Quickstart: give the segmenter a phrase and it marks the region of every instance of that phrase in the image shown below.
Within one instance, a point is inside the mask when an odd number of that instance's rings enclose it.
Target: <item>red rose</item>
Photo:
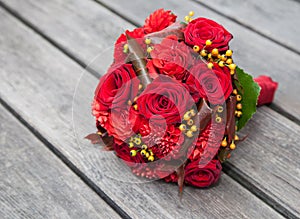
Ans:
[[[196,19],[191,21],[187,26],[184,32],[185,40],[186,43],[192,46],[197,45],[202,49],[206,44],[207,39],[212,41],[212,44],[210,46],[206,46],[206,50],[210,51],[214,48],[218,48],[219,51],[224,51],[228,50],[229,46],[228,45],[229,41],[232,39],[232,35],[222,26],[215,22],[209,19],[203,18],[198,18]]]
[[[125,34],[121,34],[117,40],[115,44],[114,55],[114,59],[115,63],[124,63],[128,53],[124,53],[124,45],[127,44],[127,40]],[[145,45],[143,38],[145,34],[144,33],[144,29],[142,28],[137,28],[132,31],[126,31],[127,34],[133,38],[135,38],[140,45],[145,49],[146,46]]]
[[[172,24],[176,21],[177,16],[173,14],[172,14],[170,10],[165,11],[164,9],[160,9],[155,11],[145,20],[144,29],[146,34],[160,31],[164,29]]]
[[[154,82],[147,86],[147,87],[139,97],[137,100],[138,109],[140,114],[144,115],[147,119],[151,119],[155,120],[159,124],[163,124],[166,122],[167,124],[178,123],[182,121],[183,114],[192,107],[193,101],[184,85],[174,79],[170,78],[166,76],[161,75],[152,81]]]
[[[254,79],[254,81],[256,81],[261,88],[260,94],[259,96],[257,105],[260,106],[262,105],[271,103],[273,100],[275,92],[278,86],[278,83],[273,81],[270,77],[262,75]]]
[[[220,176],[222,168],[221,164],[219,160],[213,160],[209,163],[203,168],[199,168],[199,161],[197,160],[191,162],[186,165],[185,170],[185,183],[188,184],[198,187],[207,187],[212,185],[216,183],[218,180]]]
[[[123,107],[127,105],[128,100],[133,100],[138,93],[138,89],[139,81],[133,69],[131,64],[125,64],[121,65],[114,65],[110,67],[107,74],[102,77],[95,92],[95,99],[99,104],[99,111],[106,111],[114,107]]]
[[[152,61],[153,66],[157,69],[159,73],[175,77],[176,79],[180,80],[184,79],[188,68],[193,60],[191,53],[191,49],[183,42],[178,42],[176,35],[174,38],[166,38],[159,44],[155,45],[154,49],[151,53]]]
[[[226,67],[220,68],[217,63],[214,63],[214,66],[212,70],[208,68],[206,64],[199,60],[199,63],[194,66],[190,69],[190,73],[187,79],[186,84],[191,88],[191,92],[196,92],[202,98],[207,99],[210,103],[215,104],[220,104],[224,103],[231,93],[233,88],[232,87],[231,77],[229,68]]]

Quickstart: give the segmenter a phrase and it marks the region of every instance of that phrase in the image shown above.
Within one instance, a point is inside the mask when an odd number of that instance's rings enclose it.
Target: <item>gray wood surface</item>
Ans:
[[[82,139],[86,134],[94,130],[93,118],[89,115],[90,111],[89,106],[94,88],[98,81],[90,74],[85,74],[78,86],[73,109],[74,113],[75,133],[73,129],[72,118],[72,99],[75,88],[82,71],[79,66],[50,44],[0,9],[0,16],[1,22],[0,27],[3,32],[0,37],[0,63],[3,68],[1,72],[0,91],[1,97],[21,115],[28,122],[54,145],[82,171],[91,179],[124,210],[134,218],[154,218],[158,217],[167,218],[215,218],[227,217],[232,218],[281,218],[281,216],[243,187],[224,174],[219,184],[213,188],[206,190],[197,189],[190,187],[186,187],[182,201],[178,198],[176,185],[166,184],[158,181],[150,183],[143,183],[137,180],[131,182],[131,178],[117,178],[117,175],[109,175],[116,159],[113,154],[100,151],[99,147],[91,145]],[[127,177],[132,176],[127,173]],[[118,168],[122,169],[119,164]]]
[[[249,137],[239,145],[237,150],[233,153],[230,162],[235,168],[241,170],[243,177],[267,194],[272,194],[271,196],[276,202],[281,203],[290,211],[299,218],[300,216],[300,164],[300,127],[277,113],[266,107],[262,107],[247,126],[242,130],[241,135],[245,136],[249,134]]]
[[[205,1],[195,0],[216,10],[221,13],[234,19],[244,25],[251,28],[280,43],[300,53],[299,45],[300,41],[299,37],[300,33],[299,23],[300,17],[299,10],[300,12],[300,6],[299,1],[289,0],[278,0],[274,1],[270,0],[259,1],[253,0],[247,0],[243,1],[237,0],[229,0],[225,1],[219,0],[215,0]]]
[[[140,0],[130,0],[126,1],[118,0],[97,0],[111,8],[130,20],[141,25],[146,17],[153,11],[158,8],[164,8],[173,10],[178,15],[178,19],[183,20],[184,16],[191,10],[195,10],[195,16],[204,16],[212,19],[224,25],[235,37],[231,44],[234,53],[234,57],[237,64],[253,75],[257,76],[263,74],[270,75],[275,80],[280,82],[274,101],[281,109],[286,111],[298,119],[300,119],[300,101],[298,81],[300,81],[300,71],[297,63],[300,63],[300,57],[296,54],[257,34],[205,8],[194,2],[183,0],[174,1],[170,0],[161,1],[157,0],[148,1]],[[134,29],[133,25],[121,19],[99,5],[92,1],[68,1],[56,0],[43,2],[32,0],[23,1],[17,0],[0,0],[12,9],[63,48],[77,58],[87,64],[100,52],[101,59],[97,62],[90,63],[92,68],[100,73],[104,73],[106,68],[105,63],[110,60],[113,42],[122,31],[122,29]]]
[[[0,104],[0,179],[0,218],[36,218],[73,218],[119,218],[119,216],[99,197],[72,172],[30,132],[5,109]]]

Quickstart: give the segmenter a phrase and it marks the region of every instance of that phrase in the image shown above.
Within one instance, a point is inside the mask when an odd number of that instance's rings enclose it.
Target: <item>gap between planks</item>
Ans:
[[[0,104],[9,112],[23,125],[38,139],[55,155],[73,172],[90,188],[101,198],[117,213],[123,218],[127,219],[131,219],[131,217],[113,201],[110,197],[106,195],[104,191],[100,188],[90,179],[79,169],[61,152],[52,144],[37,130],[33,127],[19,114],[11,107],[0,97]]]

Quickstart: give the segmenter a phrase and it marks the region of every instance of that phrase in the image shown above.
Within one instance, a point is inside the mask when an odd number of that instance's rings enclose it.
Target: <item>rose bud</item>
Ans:
[[[270,77],[263,75],[254,79],[258,84],[261,88],[260,94],[259,96],[257,105],[260,106],[262,105],[271,103],[273,100],[275,92],[278,86],[278,83],[272,80],[271,77]]]

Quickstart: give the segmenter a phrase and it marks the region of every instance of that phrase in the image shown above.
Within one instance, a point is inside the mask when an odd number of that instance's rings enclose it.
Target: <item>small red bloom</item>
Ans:
[[[136,114],[135,114],[133,109],[130,110],[128,106],[124,108],[114,108],[112,109],[110,114],[109,115],[109,124],[105,127],[109,135],[113,136],[116,143],[121,144],[134,134],[133,128],[135,123],[137,119],[138,118]]]
[[[171,37],[166,38],[159,44],[155,45],[154,49],[151,53],[152,61],[153,66],[157,69],[159,73],[174,77],[179,80],[185,79],[186,74],[188,69],[193,62],[193,57],[191,54],[191,49],[183,42],[178,42],[176,35],[175,38],[169,38]]]
[[[164,29],[172,24],[176,21],[177,16],[173,14],[172,14],[170,10],[165,11],[164,9],[160,9],[155,11],[145,20],[144,29],[146,34],[160,31]]]
[[[153,128],[153,132],[149,134],[150,135],[144,137],[144,140],[148,143],[149,147],[157,158],[160,159],[170,160],[171,159],[175,159],[183,155],[179,153],[182,144],[184,140],[182,133],[177,127],[173,125],[169,125],[164,129],[157,126]]]
[[[271,77],[266,76],[262,75],[254,79],[258,84],[261,88],[260,94],[259,96],[257,105],[260,106],[262,105],[271,103],[273,100],[275,92],[278,86],[278,83],[272,80]]]
[[[219,160],[213,160],[209,163],[203,168],[202,169],[199,165],[199,160],[194,160],[196,161],[192,161],[186,165],[185,170],[185,183],[191,185],[199,187],[208,187],[216,183],[218,180],[220,176],[222,168],[221,164]]]

